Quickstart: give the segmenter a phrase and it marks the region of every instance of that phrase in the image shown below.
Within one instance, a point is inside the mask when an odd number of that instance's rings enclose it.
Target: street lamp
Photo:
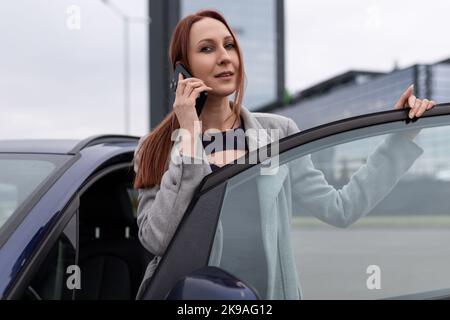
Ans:
[[[135,17],[129,16],[125,13],[111,1],[107,0],[101,0],[101,2],[110,8],[123,22],[123,32],[124,50],[123,54],[124,60],[124,103],[125,125],[125,134],[130,135],[130,125],[129,121],[130,115],[130,104],[129,100],[130,84],[129,73],[130,68],[129,63],[129,24],[132,23],[140,23],[151,24],[151,17]]]

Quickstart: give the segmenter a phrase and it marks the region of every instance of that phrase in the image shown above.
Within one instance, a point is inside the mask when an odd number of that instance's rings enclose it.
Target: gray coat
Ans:
[[[315,169],[310,157],[304,157],[279,167],[275,175],[260,175],[256,180],[259,198],[263,241],[267,262],[267,299],[297,299],[302,297],[289,234],[291,215],[298,208],[305,208],[320,220],[338,227],[346,227],[369,212],[375,205],[389,193],[401,177],[424,151],[409,139],[400,134],[388,136],[367,159],[367,163],[354,174],[347,185],[338,190],[328,184],[321,171]],[[161,185],[148,189],[139,189],[138,221],[139,231],[139,238],[143,246],[157,257],[149,263],[138,294],[139,298],[142,293],[167,247],[192,197],[194,191],[204,177],[212,172],[207,161],[195,164],[176,152],[162,178]],[[242,106],[241,113],[246,131],[250,129],[279,129],[277,140],[296,133],[300,130],[293,120],[279,115],[262,113],[254,113]],[[274,140],[269,130],[267,136],[250,132],[247,138],[250,152]],[[216,236],[210,264],[220,266],[221,250],[221,230],[220,225]],[[137,173],[139,154],[135,153],[134,168]],[[147,136],[140,138],[137,150]]]

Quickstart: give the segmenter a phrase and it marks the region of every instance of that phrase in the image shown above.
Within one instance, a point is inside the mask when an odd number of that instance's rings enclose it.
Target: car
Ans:
[[[257,163],[229,164],[205,177],[197,188],[181,222],[141,299],[281,299],[290,297],[274,296],[268,282],[273,266],[269,263],[263,235],[267,222],[263,218],[264,200],[255,189],[255,182],[275,192],[287,186],[281,183],[291,171],[282,169],[264,177],[261,173],[275,157],[280,168],[296,169],[295,165],[308,157],[337,194],[345,194],[348,187],[359,189],[363,199],[366,192],[379,192],[378,200],[354,221],[333,225],[312,209],[315,205],[323,209],[322,201],[293,190],[288,194],[295,206],[285,208],[290,220],[287,231],[278,225],[274,240],[282,233],[290,242],[301,299],[442,299],[450,297],[450,251],[447,244],[450,239],[450,180],[441,178],[441,173],[450,170],[450,104],[441,104],[428,111],[419,119],[409,120],[407,110],[385,111],[337,121],[306,130],[280,140],[278,153],[270,156],[270,144],[254,152],[260,155]],[[139,138],[126,136],[99,136],[80,141],[0,141],[0,270],[0,291],[3,299],[134,299],[147,264],[154,257],[139,243],[136,223],[137,191],[132,188],[133,176],[132,159]],[[379,165],[380,178],[384,172],[392,173],[392,179],[381,188],[376,174],[371,178],[364,177],[365,167],[375,164]],[[222,249],[220,259],[212,258],[218,238]],[[399,163],[408,163],[407,172],[398,172]],[[357,205],[360,199],[349,198],[346,206]],[[416,151],[403,154],[402,144]],[[380,150],[377,157],[369,157]]]
[[[136,214],[137,196],[133,186],[133,171],[130,167],[138,141],[137,137],[126,136],[102,135],[81,140],[5,140],[0,142],[0,255],[0,290],[2,299],[133,299],[142,279],[146,266],[152,255],[141,246],[137,236]],[[70,276],[81,276],[78,284],[75,278],[70,288]]]

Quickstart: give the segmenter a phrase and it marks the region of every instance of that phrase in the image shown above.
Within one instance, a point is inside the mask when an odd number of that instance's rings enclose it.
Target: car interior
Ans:
[[[131,167],[116,170],[98,179],[81,195],[78,213],[78,263],[76,264],[76,255],[75,240],[70,241],[67,234],[71,232],[76,234],[76,216],[72,226],[67,225],[37,269],[22,295],[21,299],[34,300],[134,300],[147,266],[153,255],[142,246],[138,238],[138,229],[136,220],[137,204],[137,190],[133,189],[133,183],[134,175]],[[69,289],[66,283],[71,276],[67,272],[68,268],[75,265],[79,267],[81,287],[74,290]]]
[[[80,198],[79,219],[79,266],[82,274],[80,290],[75,290],[75,298],[88,300],[93,299],[134,299],[144,274],[146,267],[152,256],[141,244],[138,238],[138,229],[136,221],[137,194],[132,185],[134,176],[129,167],[112,172],[101,178],[88,188]]]

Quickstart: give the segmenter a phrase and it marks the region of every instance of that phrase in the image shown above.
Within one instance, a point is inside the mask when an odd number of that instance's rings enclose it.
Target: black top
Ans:
[[[202,140],[206,155],[212,154],[216,152],[228,150],[243,150],[248,151],[248,147],[247,142],[245,138],[245,133],[244,122],[241,116],[240,127],[221,132],[211,133],[204,134]],[[214,164],[210,164],[211,169],[213,172],[221,168]],[[236,161],[230,162],[235,164]]]

